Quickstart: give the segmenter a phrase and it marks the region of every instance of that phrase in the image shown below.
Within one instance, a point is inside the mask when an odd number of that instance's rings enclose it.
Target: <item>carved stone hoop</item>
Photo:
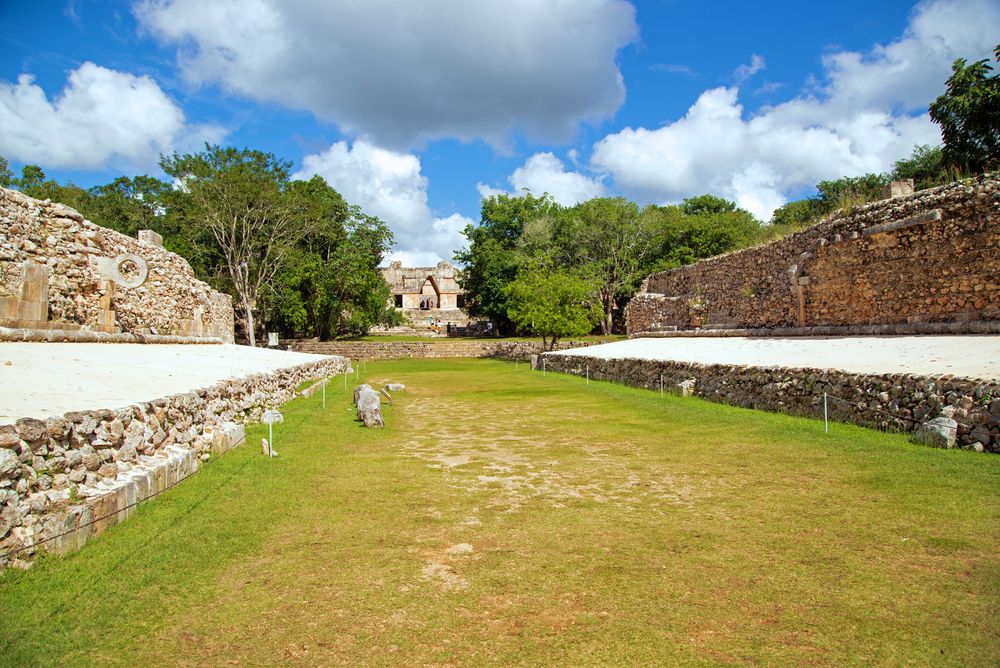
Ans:
[[[99,269],[102,276],[125,288],[132,289],[137,288],[144,284],[148,276],[148,265],[145,259],[138,255],[131,253],[119,254],[115,259],[100,258]],[[133,276],[126,276],[122,271],[122,267],[127,263],[133,263],[139,271]]]

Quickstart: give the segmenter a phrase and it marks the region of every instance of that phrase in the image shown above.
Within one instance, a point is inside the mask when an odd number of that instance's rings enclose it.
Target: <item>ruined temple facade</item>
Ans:
[[[456,277],[457,269],[445,260],[432,267],[405,268],[399,261],[391,262],[389,267],[381,270],[384,278],[390,287],[393,306],[407,316],[413,326],[421,327],[432,318],[442,324],[463,325],[468,322],[468,317],[464,310],[464,291],[459,285]]]

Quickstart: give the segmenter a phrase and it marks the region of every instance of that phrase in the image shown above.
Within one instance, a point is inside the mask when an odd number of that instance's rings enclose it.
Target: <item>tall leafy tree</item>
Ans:
[[[308,181],[294,181],[289,184],[289,195],[298,202],[296,209],[300,224],[308,230],[291,251],[267,296],[268,317],[283,330],[326,339],[335,336],[365,334],[370,327],[393,319],[396,310],[389,308],[389,287],[382,278],[378,266],[391,243],[392,233],[383,221],[363,213],[358,206],[349,206],[339,194],[320,177],[316,176]]]
[[[226,280],[244,314],[248,339],[251,345],[256,345],[256,313],[262,293],[272,282],[288,252],[308,231],[296,214],[297,201],[286,194],[290,164],[269,153],[254,150],[206,145],[205,150],[194,154],[163,156],[160,162],[161,169],[178,181],[182,212],[188,224],[202,228],[212,239],[223,264]]]
[[[944,144],[943,155],[945,162],[951,165],[977,172],[1000,166],[1000,73],[992,74],[993,69],[987,58],[968,64],[965,59],[958,59],[953,63],[952,74],[946,82],[946,91],[931,104],[929,109],[932,120],[940,125]],[[994,50],[994,59],[1000,64],[1000,43]]]
[[[591,332],[601,315],[601,307],[595,298],[596,286],[594,282],[571,270],[548,267],[525,267],[519,271],[514,281],[507,285],[504,290],[508,298],[509,318],[523,331],[530,332],[542,338],[544,348],[552,350],[558,339],[570,336],[582,336]]]
[[[512,323],[508,316],[508,295],[505,291],[506,286],[515,279],[521,263],[518,245],[527,223],[555,213],[560,208],[547,194],[537,197],[529,193],[518,196],[502,194],[482,199],[480,224],[467,226],[463,232],[469,243],[468,248],[456,251],[455,260],[463,266],[461,283],[466,293],[466,304],[470,314],[487,318],[494,322],[502,333],[512,331]]]
[[[563,217],[571,232],[562,237],[576,242],[575,256],[596,282],[601,306],[600,326],[602,334],[610,334],[614,328],[615,315],[621,303],[629,298],[644,274],[646,256],[652,251],[655,234],[652,218],[640,211],[636,204],[622,198],[595,198],[569,209]]]

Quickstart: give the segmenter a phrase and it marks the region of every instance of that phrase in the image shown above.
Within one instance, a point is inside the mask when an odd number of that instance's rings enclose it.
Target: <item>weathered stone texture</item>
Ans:
[[[86,221],[81,214],[63,205],[34,199],[14,190],[0,188],[0,298],[24,311],[24,304],[45,304],[48,313],[0,313],[0,325],[7,327],[53,329],[83,329],[106,333],[120,332],[137,335],[167,335],[193,337],[217,337],[226,342],[233,341],[233,313],[231,297],[216,291],[196,278],[189,264],[182,258],[153,243],[145,243]],[[149,275],[141,286],[124,288],[107,277],[109,263],[123,255],[133,255],[144,261]],[[40,269],[48,273],[46,299],[36,302],[23,293],[39,284],[36,274]]]
[[[1000,321],[1000,177],[995,173],[945,186],[838,212],[814,226],[772,243],[720,256],[681,268],[648,276],[641,291],[627,306],[627,326],[630,334],[647,331],[704,328],[773,328],[894,324],[898,323]]]
[[[861,375],[843,371],[776,367],[757,367],[632,359],[602,359],[556,353],[544,355],[546,369],[602,380],[608,380],[653,390],[663,389],[736,406],[823,418],[823,393],[828,395],[827,407],[829,419],[887,430],[911,432],[937,417],[954,419],[956,428],[951,443],[957,447],[1000,452],[1000,402],[992,398],[1000,395],[1000,382],[943,376],[938,378],[907,374]],[[941,447],[949,447],[946,438]]]
[[[325,360],[223,382],[208,387],[122,408],[73,412],[43,421],[25,418],[12,425],[0,425],[0,566],[29,564],[37,549],[27,549],[5,559],[2,555],[50,538],[65,531],[80,529],[45,544],[46,549],[58,552],[73,549],[131,513],[130,506],[187,477],[212,455],[219,455],[242,440],[243,424],[259,420],[263,412],[295,397],[297,387],[305,381],[331,376],[349,370],[350,361],[339,356]],[[110,514],[92,526],[82,526]]]

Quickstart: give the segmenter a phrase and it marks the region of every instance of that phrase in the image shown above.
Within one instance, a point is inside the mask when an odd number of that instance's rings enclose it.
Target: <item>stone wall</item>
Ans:
[[[94,224],[74,210],[59,204],[33,199],[13,190],[0,188],[0,327],[59,330],[89,330],[94,332],[217,338],[225,342],[233,342],[233,318],[232,299],[197,279],[185,259],[158,246],[158,235],[146,234],[143,242]]]
[[[511,360],[525,360],[542,351],[541,341],[466,341],[447,339],[434,342],[390,342],[289,340],[285,342],[291,350],[308,353],[345,356],[353,360],[401,359],[408,358],[499,358]],[[561,350],[596,345],[591,342],[567,341],[557,342],[556,349]]]
[[[349,371],[350,361],[344,358],[333,358],[220,383],[205,388],[115,410],[107,409],[67,413],[61,418],[38,419],[22,418],[13,425],[0,425],[0,565],[28,566],[38,548],[23,549],[45,540],[44,548],[58,553],[73,549],[130,514],[132,506],[189,476],[214,454],[220,454],[242,440],[243,423],[259,420],[264,410],[281,405],[295,396],[296,388],[303,382]]]
[[[827,408],[830,419],[886,430],[912,431],[928,420],[943,415],[958,421],[958,446],[1000,453],[1000,382],[942,376],[938,378],[906,374],[861,375],[837,370],[697,364],[684,362],[631,359],[603,359],[555,353],[544,355],[546,370],[566,373],[656,390],[662,385],[665,391],[688,394],[727,404],[823,419],[823,393],[828,395]]]
[[[674,329],[715,328],[768,328],[863,325],[928,322],[1000,321],[1000,176],[996,173],[839,212],[810,228],[772,243],[705,260],[682,268],[648,276],[640,293],[628,304],[626,318],[629,333]]]

